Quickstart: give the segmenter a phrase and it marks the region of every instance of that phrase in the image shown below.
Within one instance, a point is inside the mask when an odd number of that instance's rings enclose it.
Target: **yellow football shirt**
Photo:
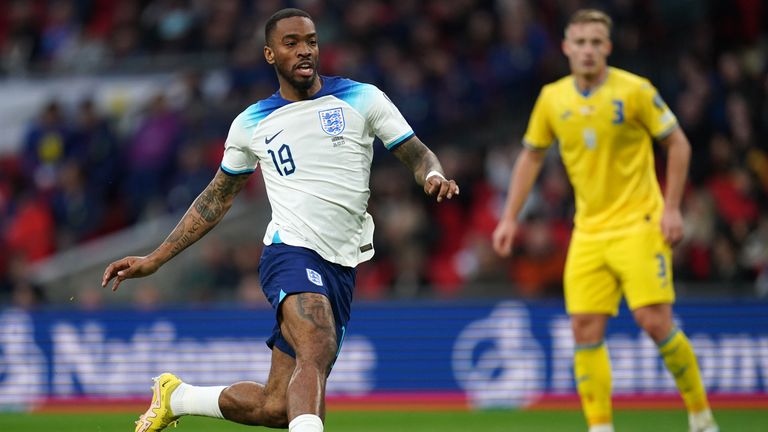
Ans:
[[[577,87],[574,77],[570,75],[543,87],[532,112],[524,139],[524,145],[534,149],[546,149],[555,142],[559,143],[561,157],[575,192],[576,204],[575,227],[583,234],[618,233],[645,225],[650,221],[659,221],[663,208],[663,199],[655,173],[652,138],[663,139],[677,127],[677,119],[648,80],[617,68],[609,68],[605,81],[588,94],[582,94]]]

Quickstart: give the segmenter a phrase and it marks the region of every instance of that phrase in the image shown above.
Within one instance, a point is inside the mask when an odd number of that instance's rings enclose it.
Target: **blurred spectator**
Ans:
[[[171,180],[168,194],[165,200],[171,212],[176,212],[185,211],[204,188],[208,185],[215,171],[206,163],[204,149],[202,144],[192,143],[181,148],[177,155],[176,168],[174,176]]]
[[[537,221],[526,226],[516,252],[512,259],[512,265],[510,270],[513,280],[517,281],[518,290],[516,294],[526,298],[531,298],[549,296],[562,296],[562,280],[566,257],[566,248],[556,242],[553,236],[555,231],[545,221]]]
[[[552,44],[560,40],[559,35],[548,35],[540,22],[534,21],[531,16],[530,8],[527,1],[506,1],[501,3],[502,14],[500,18],[499,30],[500,36],[497,43],[492,49],[488,59],[491,70],[490,78],[501,88],[508,100],[515,100],[521,98],[531,99],[535,97],[538,92],[536,87],[529,84],[537,82],[536,73],[538,68],[546,64],[545,59],[554,52]]]
[[[74,15],[73,0],[53,0],[48,5],[46,21],[41,33],[40,52],[41,58],[45,61],[53,64],[61,60],[62,56],[67,53],[73,51],[72,46],[78,43],[79,31],[78,24]]]
[[[147,46],[165,53],[184,51],[197,48],[198,36],[198,18],[189,0],[157,0],[148,4],[144,10],[141,19],[147,38]]]
[[[202,51],[225,52],[230,52],[236,44],[238,35],[237,30],[237,23],[241,16],[241,3],[237,0],[219,0],[215,2],[210,2],[209,19],[203,22]]]
[[[680,245],[674,249],[675,276],[687,279],[706,280],[710,278],[712,256],[710,250],[714,239],[716,224],[716,217],[714,199],[706,190],[700,190],[686,195],[684,206],[686,210],[687,221],[684,227],[684,237]]]
[[[33,2],[25,0],[11,0],[7,6],[6,20],[2,42],[2,67],[8,73],[16,75],[25,73],[33,59],[37,57],[40,49],[40,40],[41,36],[38,22],[35,15]]]
[[[47,303],[46,294],[41,286],[32,282],[30,278],[29,259],[21,255],[16,255],[9,258],[7,279],[4,281],[0,279],[0,298],[6,297],[10,294],[9,304],[25,309],[31,309]]]
[[[37,119],[31,123],[25,135],[22,152],[23,167],[26,174],[35,184],[38,189],[46,191],[54,186],[59,166],[70,150],[71,126],[66,120],[59,102],[52,101],[47,103]]]
[[[141,28],[139,23],[141,10],[138,0],[123,0],[118,2],[113,2],[112,17],[102,17],[103,22],[98,25],[108,28],[102,33],[106,38],[112,60],[117,62],[133,58],[142,52]]]
[[[56,236],[55,223],[50,208],[43,199],[26,194],[22,194],[18,199],[14,210],[9,216],[3,232],[4,242],[11,254],[26,262],[33,262],[41,260],[51,254],[55,249],[55,240]]]
[[[72,132],[72,149],[69,156],[78,161],[86,170],[87,181],[90,187],[94,187],[98,197],[103,198],[113,193],[120,173],[120,149],[117,138],[110,123],[102,117],[92,99],[85,99],[79,105],[74,128]]]
[[[715,199],[718,215],[734,232],[741,225],[753,227],[758,217],[758,208],[754,193],[752,180],[748,172],[740,167],[735,167],[725,173],[719,174],[710,179],[708,183],[708,189]],[[737,236],[743,241],[743,233]]]
[[[150,204],[159,205],[158,201],[163,200],[162,192],[173,170],[173,165],[181,138],[181,124],[178,114],[170,109],[163,93],[157,93],[150,101],[138,128],[129,145],[124,163],[128,171],[124,186],[124,193],[128,201],[128,208],[131,213],[131,219],[137,219]]]
[[[83,169],[76,160],[69,160],[60,168],[57,184],[51,199],[51,208],[56,225],[57,237],[57,249],[62,250],[93,237],[99,230],[100,224],[104,219],[103,203],[94,192],[84,176]]]

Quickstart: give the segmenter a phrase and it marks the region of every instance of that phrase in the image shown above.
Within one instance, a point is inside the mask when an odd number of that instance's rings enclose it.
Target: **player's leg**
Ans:
[[[253,382],[239,382],[228,387],[222,386],[194,386],[183,382],[177,377],[169,373],[162,374],[155,380],[153,401],[149,409],[137,422],[136,432],[160,431],[177,421],[179,417],[186,415],[195,415],[226,419],[243,424],[273,427],[284,427],[288,426],[285,395],[289,380],[295,368],[295,360],[275,347],[273,351],[271,369],[266,385]]]
[[[574,361],[574,374],[583,409],[591,432],[612,431],[611,378],[611,366],[608,350],[604,340],[605,330],[609,315],[605,314],[571,314],[571,321],[575,344]]]
[[[250,425],[259,425],[276,428],[285,428],[288,424],[286,405],[286,390],[296,365],[295,359],[274,346],[272,353],[272,357],[270,373],[266,385],[254,382],[238,382],[224,389],[219,398],[219,405],[224,418],[238,423]]]
[[[671,374],[684,401],[689,414],[689,423],[693,432],[714,432],[718,430],[713,418],[702,381],[697,359],[691,344],[683,332],[674,325],[671,303],[642,306],[632,311],[638,324],[654,341],[657,345],[666,367]]]
[[[310,431],[322,431],[325,406],[324,402],[326,379],[340,349],[349,319],[356,272],[354,268],[346,267],[326,261],[315,252],[305,248],[273,243],[264,249],[259,268],[262,285],[265,295],[275,309],[278,322],[266,344],[278,349],[295,359],[295,365],[290,374],[285,393],[287,419],[291,432]]]
[[[591,432],[613,432],[612,421],[611,390],[611,369],[608,351],[604,341],[605,330],[608,318],[616,314],[620,298],[620,292],[614,277],[605,266],[605,241],[588,239],[575,232],[569,248],[564,278],[566,305],[571,321],[575,344],[574,361],[574,370],[577,389],[581,400],[584,413]]]
[[[281,324],[281,333],[296,353],[296,365],[287,388],[286,396],[288,417],[291,432],[323,431],[322,421],[325,415],[325,399],[326,381],[336,357],[338,346],[335,321],[330,301],[326,296],[317,293],[305,292],[286,297],[281,308],[282,319]]]
[[[253,382],[240,382],[227,387],[200,387],[187,384],[170,374],[164,374],[155,386],[160,388],[167,387],[168,396],[159,396],[157,400],[167,400],[170,408],[163,411],[164,422],[155,424],[143,415],[139,431],[149,431],[162,430],[182,415],[198,415],[226,419],[243,424],[282,428],[289,426],[289,419],[292,432],[311,431],[322,431],[322,420],[325,414],[325,405],[324,401],[326,380],[337,353],[336,328],[329,300],[323,295],[315,293],[298,293],[285,298],[281,306],[281,334],[295,350],[296,359],[281,351],[276,343],[273,352],[270,374],[266,385]]]
[[[712,417],[695,354],[691,345],[684,333],[674,325],[672,306],[675,299],[671,270],[671,250],[664,240],[660,230],[650,229],[624,238],[615,252],[610,255],[615,258],[613,263],[619,268],[624,280],[623,288],[626,299],[637,323],[656,343],[667,368],[673,376],[689,413],[691,432],[716,432],[718,429]]]

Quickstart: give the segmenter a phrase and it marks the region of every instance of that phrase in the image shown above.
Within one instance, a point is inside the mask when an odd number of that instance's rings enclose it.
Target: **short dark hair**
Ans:
[[[300,9],[294,8],[286,8],[278,11],[271,16],[267,21],[265,25],[265,43],[269,46],[270,38],[275,28],[278,21],[288,18],[295,17],[303,17],[307,18],[314,23],[312,17],[305,11]]]

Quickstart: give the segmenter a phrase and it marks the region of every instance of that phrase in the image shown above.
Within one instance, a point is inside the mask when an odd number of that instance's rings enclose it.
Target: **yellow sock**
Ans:
[[[577,345],[574,357],[574,370],[577,387],[581,400],[583,409],[588,425],[608,424],[612,423],[611,388],[611,366],[608,351],[604,342],[591,345]]]
[[[695,413],[710,409],[701,377],[696,356],[689,341],[683,332],[675,328],[667,338],[657,346],[668,370],[672,375],[689,412]]]

